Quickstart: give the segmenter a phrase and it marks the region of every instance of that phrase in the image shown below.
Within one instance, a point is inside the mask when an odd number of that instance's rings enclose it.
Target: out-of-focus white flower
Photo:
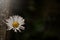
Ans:
[[[9,19],[6,19],[6,23],[8,27],[8,30],[10,30],[13,29],[16,33],[18,29],[19,32],[21,32],[21,30],[24,30],[26,28],[22,26],[26,23],[24,23],[25,20],[23,19],[23,17],[20,16],[17,16],[15,15],[15,16],[11,16],[11,17],[9,17]],[[22,29],[20,30],[20,29]]]

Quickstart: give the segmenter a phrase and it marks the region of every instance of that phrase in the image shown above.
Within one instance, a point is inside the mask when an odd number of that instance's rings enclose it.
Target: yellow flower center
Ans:
[[[19,25],[20,24],[16,21],[12,23],[12,26],[15,28],[17,28]]]

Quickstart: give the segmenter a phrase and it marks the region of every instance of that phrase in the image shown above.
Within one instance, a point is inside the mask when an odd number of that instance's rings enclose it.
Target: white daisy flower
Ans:
[[[21,32],[21,30],[24,30],[26,28],[21,25],[24,25],[24,21],[26,21],[21,16],[12,16],[12,17],[9,17],[9,19],[6,19],[6,23],[8,27],[8,30],[10,30],[13,29],[14,31],[17,32],[17,29],[18,31]],[[20,29],[22,29],[20,30]]]

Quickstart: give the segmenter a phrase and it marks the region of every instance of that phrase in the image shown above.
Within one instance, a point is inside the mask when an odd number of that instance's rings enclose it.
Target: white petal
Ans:
[[[7,19],[6,22],[11,23],[13,22],[13,19]]]
[[[18,28],[17,30],[20,32],[22,31]]]
[[[7,30],[11,30],[13,27],[9,24],[6,25],[8,26]]]
[[[13,16],[14,21],[18,21],[18,16]]]
[[[18,21],[21,21],[23,18],[19,16],[18,19]]]
[[[9,26],[7,30],[11,30],[13,28],[10,27],[9,29]]]
[[[24,25],[26,23],[22,22],[21,21],[20,25]]]
[[[18,21],[20,25],[24,25],[25,23],[24,22],[25,20],[23,18],[22,20],[18,20]]]
[[[11,22],[13,22],[13,18],[11,16],[10,18]]]
[[[24,21],[25,21],[22,17],[18,16],[18,21],[20,25],[24,25]]]
[[[20,29],[23,30],[26,28],[22,26],[21,25]]]
[[[17,32],[16,28],[14,31]]]
[[[11,23],[6,23],[8,27],[9,28],[13,28]]]
[[[13,27],[14,32],[16,32],[18,31],[14,28]]]
[[[10,19],[6,19],[7,22],[10,22]]]
[[[19,18],[18,21],[24,22],[25,20],[23,18]]]
[[[13,19],[11,16],[10,19]]]

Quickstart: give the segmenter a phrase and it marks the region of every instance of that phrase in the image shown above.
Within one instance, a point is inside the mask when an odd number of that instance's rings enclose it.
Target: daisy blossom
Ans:
[[[6,23],[8,27],[8,30],[10,30],[13,29],[16,33],[18,29],[19,32],[21,32],[21,30],[24,30],[26,28],[23,26],[25,24],[24,21],[26,21],[23,19],[23,17],[20,16],[17,16],[15,15],[15,16],[12,16],[7,19],[6,19]],[[21,29],[21,30],[20,29]]]

